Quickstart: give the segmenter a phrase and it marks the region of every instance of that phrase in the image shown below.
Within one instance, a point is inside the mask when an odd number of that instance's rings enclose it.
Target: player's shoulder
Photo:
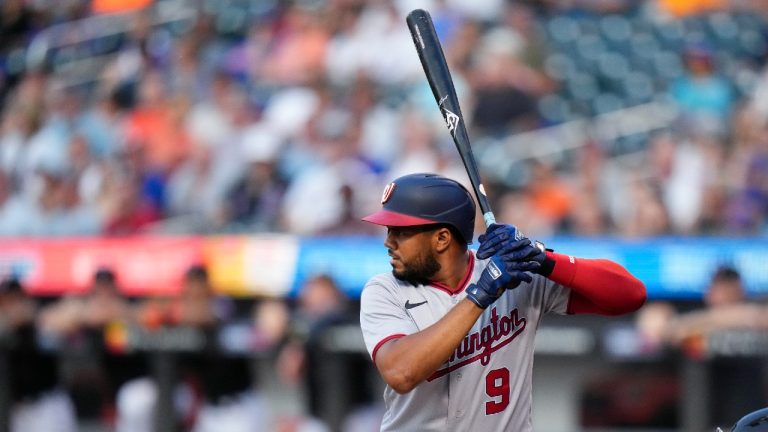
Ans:
[[[400,281],[394,277],[391,273],[380,273],[370,278],[365,285],[363,291],[370,290],[390,290],[395,289],[400,285]]]
[[[387,293],[398,296],[403,293],[418,288],[415,286],[397,278],[391,273],[391,272],[376,274],[368,280],[363,289],[363,296],[367,293],[372,294],[383,294]]]

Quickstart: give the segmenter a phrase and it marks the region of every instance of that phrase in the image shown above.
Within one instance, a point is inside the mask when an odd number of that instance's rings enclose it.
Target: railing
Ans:
[[[490,174],[502,180],[522,162],[534,159],[542,159],[558,161],[562,160],[567,152],[581,148],[591,142],[607,143],[614,142],[623,138],[650,133],[667,128],[672,125],[678,115],[676,108],[668,103],[660,102],[651,102],[603,114],[591,118],[571,121],[554,126],[516,134],[497,140],[484,140],[477,145],[478,161]],[[617,157],[621,152],[615,152]]]
[[[72,87],[97,81],[104,68],[119,52],[121,39],[130,32],[135,20],[143,13],[148,13],[149,24],[153,28],[164,26],[171,26],[179,32],[186,30],[198,18],[199,10],[194,1],[184,0],[158,0],[149,12],[130,12],[92,16],[78,20],[57,24],[42,30],[30,43],[26,52],[25,67],[29,70],[34,70],[47,65],[51,66],[55,78],[65,87]]]

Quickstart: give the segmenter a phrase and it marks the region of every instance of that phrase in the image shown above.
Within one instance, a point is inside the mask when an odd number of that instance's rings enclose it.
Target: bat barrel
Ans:
[[[495,218],[493,214],[479,175],[479,171],[471,149],[468,135],[451,75],[438,37],[435,30],[431,17],[428,12],[422,9],[415,9],[407,15],[406,22],[408,26],[430,87],[463,162],[482,213],[486,226],[495,223]]]

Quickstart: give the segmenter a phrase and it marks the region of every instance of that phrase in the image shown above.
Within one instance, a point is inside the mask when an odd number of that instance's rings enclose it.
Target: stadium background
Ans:
[[[70,297],[86,297],[95,272],[108,267],[115,273],[121,292],[136,309],[179,296],[182,276],[193,263],[207,267],[213,288],[229,304],[220,315],[224,352],[253,358],[255,390],[264,396],[280,427],[305,427],[317,420],[339,431],[347,421],[374,425],[381,393],[352,320],[328,330],[314,365],[328,381],[310,384],[306,370],[283,371],[291,342],[308,340],[292,323],[302,315],[302,291],[325,274],[346,294],[350,316],[366,277],[387,268],[379,229],[359,222],[359,217],[377,206],[383,184],[402,173],[429,171],[467,179],[424,79],[403,18],[411,8],[429,9],[446,51],[496,217],[569,254],[615,258],[648,284],[650,304],[683,312],[701,308],[710,277],[723,264],[740,271],[751,303],[760,306],[768,286],[766,226],[768,211],[768,68],[768,4],[759,0],[383,1],[85,1],[5,0],[0,11],[0,269],[4,277],[17,277],[43,314]],[[765,367],[768,339],[752,329],[676,346],[657,346],[644,331],[641,315],[594,322],[590,317],[546,320],[538,340],[533,412],[536,430],[701,430],[737,420],[712,401],[744,394],[758,395],[736,411],[768,405]],[[157,381],[170,386],[174,355],[195,346],[171,331],[163,335],[140,319],[105,331],[106,344],[152,357]],[[109,430],[113,416],[92,410],[77,389],[83,374],[70,345],[53,343],[64,388],[72,388],[84,430]],[[756,375],[715,385],[713,362],[724,359]],[[351,369],[365,377],[365,385],[348,377]],[[283,321],[273,340],[265,336]]]

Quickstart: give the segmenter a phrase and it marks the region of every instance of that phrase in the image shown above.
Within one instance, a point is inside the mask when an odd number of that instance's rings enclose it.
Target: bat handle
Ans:
[[[490,211],[483,213],[483,217],[486,227],[488,227],[492,224],[496,223],[495,217],[493,213]]]

